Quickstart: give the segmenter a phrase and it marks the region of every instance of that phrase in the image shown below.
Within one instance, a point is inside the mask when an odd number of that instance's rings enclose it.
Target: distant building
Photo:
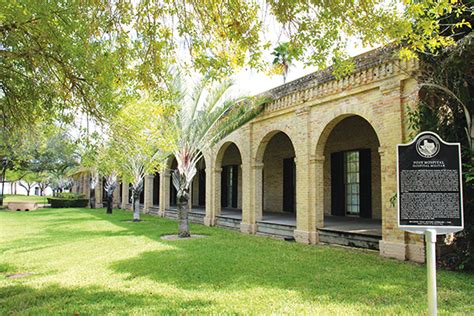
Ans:
[[[4,194],[10,194],[27,195],[27,190],[25,187],[21,186],[21,183],[26,184],[22,181],[15,181],[11,182],[6,180],[4,186],[4,190],[5,190]],[[39,186],[35,185],[33,185],[29,191],[29,195],[41,195],[41,191]],[[52,195],[52,189],[49,187],[44,190],[43,195],[48,196]],[[0,184],[0,191],[1,189],[1,182]]]

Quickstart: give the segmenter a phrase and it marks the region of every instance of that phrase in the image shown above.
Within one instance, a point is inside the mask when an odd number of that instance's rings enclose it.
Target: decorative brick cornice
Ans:
[[[404,72],[408,74],[414,71],[418,68],[418,63],[416,60],[404,61],[394,58],[395,48],[380,48],[355,57],[354,56],[355,70],[352,74],[340,79],[334,77],[332,67],[308,75],[260,94],[272,98],[274,101],[266,105],[265,112],[271,112],[297,105],[322,97],[342,92],[346,90],[398,75]]]

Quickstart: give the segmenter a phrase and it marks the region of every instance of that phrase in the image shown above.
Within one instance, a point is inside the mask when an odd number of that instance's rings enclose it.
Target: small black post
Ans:
[[[3,157],[2,162],[2,189],[0,202],[0,206],[3,206],[4,194],[4,188],[5,178],[6,170],[8,163],[8,159],[7,157]]]

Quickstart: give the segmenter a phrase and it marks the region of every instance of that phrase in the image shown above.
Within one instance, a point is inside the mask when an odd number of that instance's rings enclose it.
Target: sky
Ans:
[[[244,69],[234,75],[233,79],[240,93],[247,95],[255,95],[266,91],[281,85],[283,84],[283,77],[279,75],[270,76],[264,73],[249,69]],[[318,69],[313,66],[305,66],[302,62],[298,62],[290,66],[287,78],[287,83],[314,72]],[[352,42],[350,47],[348,47],[348,52],[351,57],[358,55],[375,48],[371,47],[362,47],[353,42]]]

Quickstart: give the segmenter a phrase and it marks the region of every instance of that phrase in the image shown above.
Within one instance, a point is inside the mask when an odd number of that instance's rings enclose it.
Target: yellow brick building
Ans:
[[[396,145],[408,141],[409,132],[406,119],[407,108],[416,106],[418,91],[415,75],[418,68],[416,61],[404,62],[391,58],[393,52],[387,49],[380,49],[355,57],[356,71],[343,79],[335,79],[330,69],[314,73],[266,92],[273,100],[258,117],[221,141],[208,152],[204,152],[192,188],[190,220],[210,226],[222,226],[239,230],[244,233],[271,235],[308,244],[331,243],[376,249],[384,256],[403,260],[424,261],[423,240],[418,236],[397,230],[397,211],[393,201],[396,190]],[[170,158],[166,169],[158,174],[146,176],[143,200],[143,211],[176,218],[170,173],[176,167],[174,159]],[[124,184],[113,200],[123,208],[130,208],[128,186]],[[101,182],[95,191],[97,205],[102,201]],[[83,179],[81,187],[83,192],[89,192],[87,180]]]

